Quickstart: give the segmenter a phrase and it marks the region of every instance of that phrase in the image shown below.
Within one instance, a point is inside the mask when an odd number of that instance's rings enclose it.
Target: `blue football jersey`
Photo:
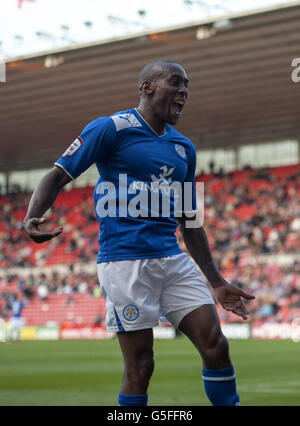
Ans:
[[[110,261],[165,257],[181,253],[175,234],[177,226],[176,217],[183,211],[196,210],[196,201],[194,177],[196,164],[196,151],[191,141],[182,135],[168,124],[164,135],[158,136],[142,117],[136,109],[130,109],[107,117],[101,117],[88,124],[81,134],[54,164],[64,169],[73,180],[95,163],[99,172],[99,179],[94,191],[95,211],[100,225],[98,263]]]
[[[13,301],[11,305],[12,311],[12,317],[15,318],[21,318],[23,308],[27,305],[26,304],[22,302],[18,301]]]

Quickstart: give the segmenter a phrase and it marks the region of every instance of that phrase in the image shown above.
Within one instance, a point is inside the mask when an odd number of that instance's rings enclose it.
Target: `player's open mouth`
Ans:
[[[184,102],[184,101],[179,100],[181,101],[177,101],[172,104],[172,110],[174,111],[175,115],[179,116],[181,113],[185,103]]]

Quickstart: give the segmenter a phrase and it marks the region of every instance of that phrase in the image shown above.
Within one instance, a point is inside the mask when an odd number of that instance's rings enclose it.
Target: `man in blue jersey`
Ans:
[[[21,330],[23,326],[22,312],[27,303],[23,296],[19,295],[15,295],[12,301],[10,301],[11,311],[12,309],[12,315],[10,321],[10,325],[8,331],[8,343],[12,342],[13,340],[18,341],[20,340],[21,336]]]
[[[219,320],[211,293],[189,257],[178,248],[175,233],[178,224],[190,254],[201,269],[214,290],[216,297],[223,307],[246,319],[249,315],[242,298],[252,299],[253,297],[225,280],[220,274],[213,261],[204,228],[198,218],[194,181],[196,162],[196,153],[192,142],[171,127],[177,123],[188,96],[188,78],[184,69],[173,61],[158,61],[148,65],[142,70],[139,81],[140,103],[138,107],[117,113],[110,117],[101,117],[88,124],[80,135],[57,161],[54,167],[39,183],[32,196],[23,226],[34,242],[41,243],[62,233],[62,227],[50,232],[43,231],[42,226],[45,220],[42,216],[53,204],[59,192],[67,183],[76,178],[95,162],[100,174],[94,193],[96,214],[100,224],[98,266],[98,276],[106,302],[107,317],[106,322],[107,329],[117,333],[125,364],[122,386],[119,396],[119,405],[147,405],[147,390],[154,367],[153,354],[153,330],[161,314],[189,337],[201,354],[203,361],[203,379],[207,395],[213,405],[239,405],[239,397],[236,390],[234,370],[229,355],[228,343],[221,331]]]

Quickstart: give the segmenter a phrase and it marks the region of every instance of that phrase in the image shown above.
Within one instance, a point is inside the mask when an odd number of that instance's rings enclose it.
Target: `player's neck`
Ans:
[[[138,112],[146,122],[157,135],[161,136],[165,134],[166,130],[166,122],[161,120],[158,116],[154,115],[152,110],[141,103],[136,109]]]

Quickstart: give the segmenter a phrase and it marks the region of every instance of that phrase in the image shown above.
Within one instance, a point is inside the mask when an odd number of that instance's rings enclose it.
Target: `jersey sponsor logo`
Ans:
[[[184,159],[186,159],[186,153],[184,147],[182,145],[176,144],[175,147],[176,152]]]
[[[196,182],[196,193],[201,194],[197,201],[199,206],[203,206],[199,210],[201,213],[201,223],[199,226],[199,216],[195,215],[194,198],[194,186],[193,182],[186,182],[168,181],[171,177],[175,168],[168,169],[167,165],[161,167],[163,172],[157,177],[153,175],[157,180],[152,182],[136,181],[129,183],[127,178],[127,174],[119,174],[119,185],[116,187],[112,182],[104,181],[100,181],[97,185],[95,190],[96,198],[96,213],[98,218],[113,217],[131,217],[135,218],[140,217],[174,217],[182,217],[183,211],[187,217],[195,217],[195,220],[186,221],[186,227],[191,228],[203,226],[204,198],[204,182]],[[126,311],[129,318],[133,316],[136,308],[131,311]]]
[[[75,140],[68,148],[64,153],[62,156],[65,157],[69,157],[73,155],[82,145],[83,144],[83,140],[79,137],[75,139]]]
[[[125,319],[129,321],[133,321],[137,319],[139,315],[139,310],[135,305],[131,304],[125,306],[123,310],[123,315]]]
[[[165,165],[159,168],[163,171],[163,172],[159,174],[159,175],[158,179],[153,173],[151,176],[152,182],[155,182],[161,184],[170,184],[172,181],[172,175],[175,169],[175,167],[168,169],[169,168]]]
[[[132,127],[142,127],[142,125],[137,118],[136,118],[134,114],[130,113],[126,113],[124,114],[116,115],[111,117],[114,122],[117,131]]]

